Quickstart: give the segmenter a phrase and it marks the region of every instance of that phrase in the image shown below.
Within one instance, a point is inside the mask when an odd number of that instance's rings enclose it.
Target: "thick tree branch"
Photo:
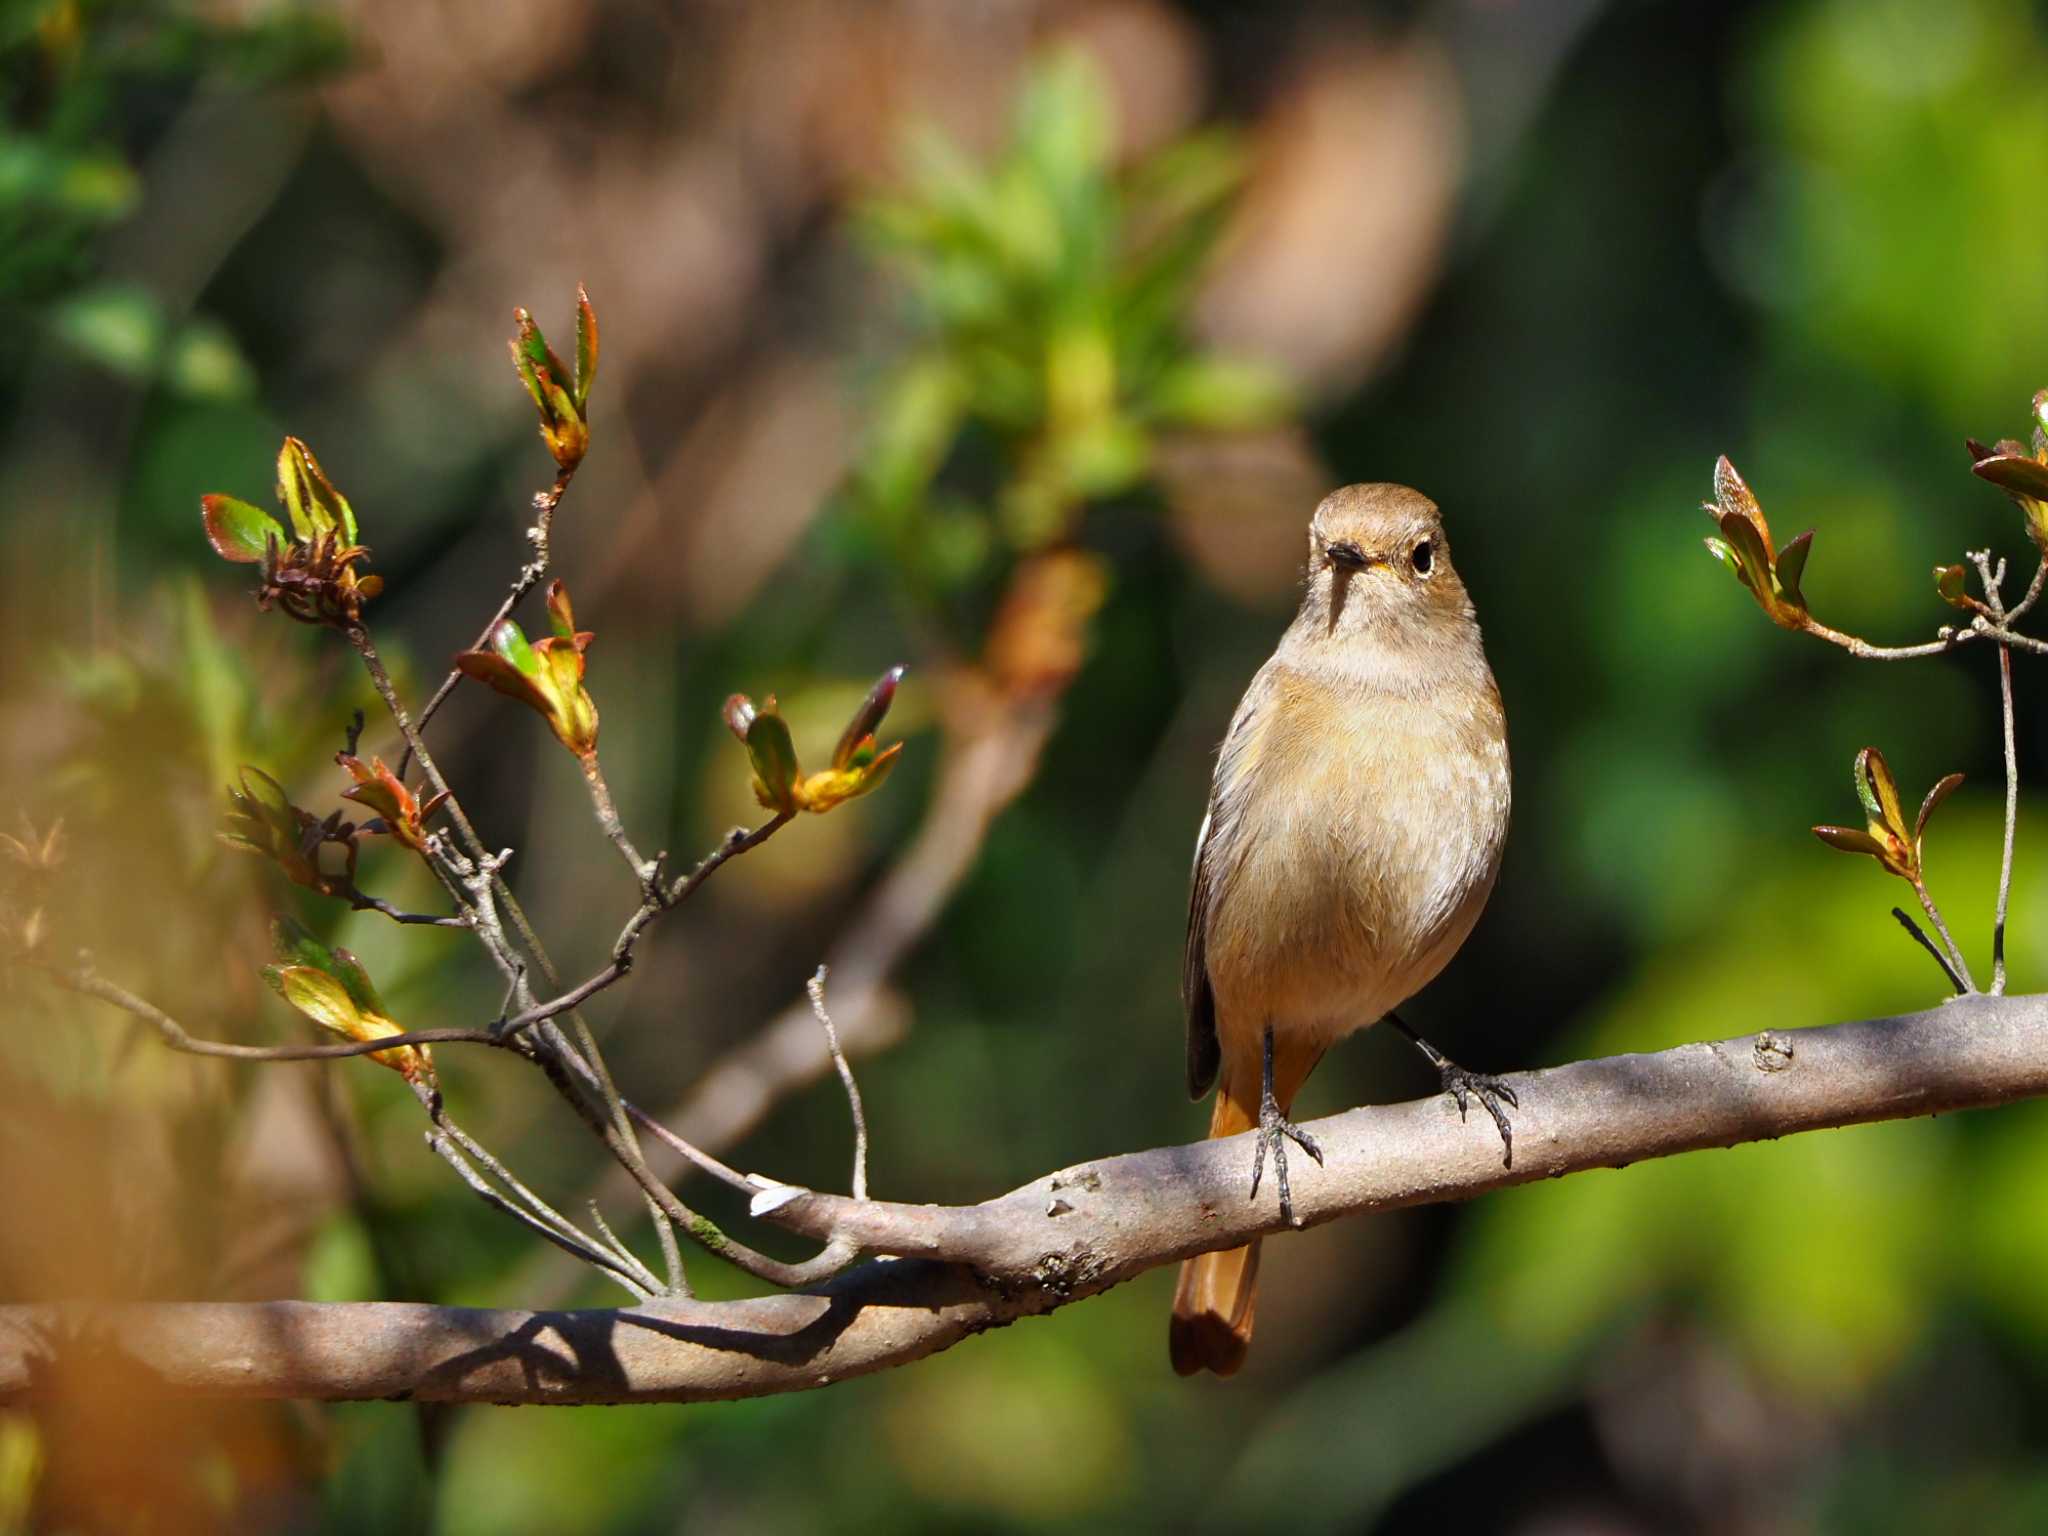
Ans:
[[[813,1237],[911,1257],[872,1261],[802,1293],[719,1303],[670,1300],[631,1309],[528,1313],[394,1304],[65,1304],[0,1308],[0,1403],[58,1394],[74,1376],[131,1393],[541,1403],[721,1400],[799,1390],[908,1363],[974,1334],[1090,1296],[1146,1270],[1278,1228],[1274,1205],[1246,1201],[1249,1137],[1106,1158],[1057,1172],[976,1207],[913,1206],[800,1192],[774,1206],[772,1220]],[[1509,1078],[1520,1097],[1515,1168],[1503,1170],[1490,1125],[1464,1123],[1444,1098],[1349,1111],[1314,1124],[1328,1160],[1294,1191],[1303,1225],[1374,1210],[1461,1199],[1517,1183],[1822,1128],[1988,1106],[2048,1093],[2048,996],[1963,998],[1925,1013],[1812,1029],[1772,1031],[1654,1053],[1592,1060]]]

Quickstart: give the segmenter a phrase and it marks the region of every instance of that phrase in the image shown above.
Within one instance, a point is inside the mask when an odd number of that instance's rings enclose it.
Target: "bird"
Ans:
[[[1316,1139],[1287,1118],[1298,1090],[1331,1044],[1368,1025],[1388,1020],[1428,1058],[1462,1113],[1474,1097],[1493,1119],[1511,1167],[1513,1090],[1501,1079],[1461,1068],[1407,1027],[1394,1011],[1436,977],[1468,937],[1495,885],[1510,817],[1511,783],[1505,715],[1471,600],[1452,564],[1438,505],[1405,485],[1349,485],[1327,495],[1312,515],[1301,609],[1235,709],[1216,759],[1208,807],[1196,844],[1183,972],[1189,1096],[1198,1100],[1215,1085],[1210,1139],[1256,1130],[1250,1196],[1256,1201],[1269,1154],[1282,1220],[1295,1225],[1287,1164],[1289,1140],[1321,1165]],[[1177,1373],[1235,1374],[1245,1359],[1254,1325],[1259,1245],[1191,1257],[1181,1267],[1168,1338]]]

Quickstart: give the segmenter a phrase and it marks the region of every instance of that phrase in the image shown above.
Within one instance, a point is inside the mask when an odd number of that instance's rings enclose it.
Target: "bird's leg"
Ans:
[[[1271,1148],[1282,1219],[1291,1226],[1295,1223],[1292,1206],[1285,1143],[1291,1138],[1321,1166],[1324,1160],[1319,1146],[1313,1137],[1282,1114],[1274,1092],[1274,1037],[1270,1024],[1265,1030],[1263,1044],[1263,1067],[1258,1130],[1250,1192],[1250,1198],[1255,1201],[1259,1191],[1266,1154]]]
[[[1384,1018],[1409,1040],[1439,1072],[1443,1090],[1452,1096],[1463,1119],[1468,1106],[1468,1095],[1477,1100],[1493,1119],[1503,1143],[1503,1166],[1512,1168],[1512,1127],[1502,1104],[1518,1108],[1518,1099],[1513,1089],[1500,1077],[1472,1072],[1454,1063],[1440,1051],[1421,1037],[1394,1013],[1390,1012]]]

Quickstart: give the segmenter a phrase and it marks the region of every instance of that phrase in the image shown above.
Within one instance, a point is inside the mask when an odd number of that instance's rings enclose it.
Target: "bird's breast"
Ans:
[[[1276,684],[1265,727],[1218,796],[1234,810],[1210,873],[1218,880],[1206,944],[1210,975],[1221,1015],[1337,1036],[1375,1021],[1431,981],[1467,936],[1494,883],[1509,810],[1508,762],[1497,697],[1487,676],[1484,687],[1390,696],[1284,676]]]

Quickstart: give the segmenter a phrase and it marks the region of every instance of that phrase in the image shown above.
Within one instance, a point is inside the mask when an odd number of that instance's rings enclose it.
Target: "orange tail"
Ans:
[[[1244,1363],[1254,1325],[1260,1244],[1256,1241],[1237,1249],[1200,1255],[1182,1263],[1169,1330],[1169,1351],[1174,1370],[1185,1377],[1207,1368],[1222,1377],[1234,1374]],[[1209,1136],[1213,1139],[1235,1135],[1258,1125],[1259,1072],[1245,1073],[1245,1098],[1237,1095],[1238,1080],[1227,1063],[1218,1085]],[[1282,1035],[1275,1041],[1274,1094],[1283,1114],[1288,1112],[1299,1089],[1321,1057],[1320,1047],[1301,1049]]]
[[[1203,1254],[1183,1262],[1174,1299],[1169,1334],[1169,1351],[1174,1370],[1185,1377],[1206,1368],[1223,1377],[1236,1373],[1245,1359],[1253,1329],[1260,1244],[1256,1241],[1239,1249]],[[1213,1139],[1238,1134],[1257,1125],[1257,1116],[1231,1096],[1227,1082],[1217,1089],[1209,1136]]]

